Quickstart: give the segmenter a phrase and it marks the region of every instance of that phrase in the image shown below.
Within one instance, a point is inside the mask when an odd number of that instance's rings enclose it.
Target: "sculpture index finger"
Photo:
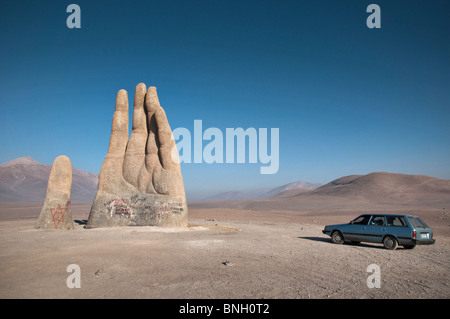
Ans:
[[[116,98],[116,102],[115,111],[113,117],[111,132],[110,144],[109,145],[108,154],[115,155],[124,155],[128,140],[128,100],[127,91],[122,89],[118,93]]]

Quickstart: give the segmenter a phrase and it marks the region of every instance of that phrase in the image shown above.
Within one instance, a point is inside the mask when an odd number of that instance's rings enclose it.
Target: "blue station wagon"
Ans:
[[[367,242],[374,243],[382,243],[386,249],[394,250],[400,245],[407,249],[412,249],[417,245],[429,245],[435,243],[432,230],[426,223],[417,216],[413,215],[370,214],[364,214],[346,224],[330,225],[324,227],[323,233],[330,236],[333,243],[341,244],[345,241],[349,241],[353,243]]]

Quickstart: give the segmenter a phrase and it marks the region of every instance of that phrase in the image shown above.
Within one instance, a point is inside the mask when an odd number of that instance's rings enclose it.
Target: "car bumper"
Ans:
[[[328,235],[330,235],[331,231],[327,230],[322,230],[322,233]]]
[[[416,240],[413,242],[417,245],[431,245],[435,244],[435,239],[430,239],[428,240]]]

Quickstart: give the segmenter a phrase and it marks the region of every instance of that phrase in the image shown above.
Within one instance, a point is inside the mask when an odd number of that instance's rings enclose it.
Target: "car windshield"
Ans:
[[[411,223],[413,227],[418,228],[429,228],[427,224],[418,217],[414,216],[408,216],[408,219]]]

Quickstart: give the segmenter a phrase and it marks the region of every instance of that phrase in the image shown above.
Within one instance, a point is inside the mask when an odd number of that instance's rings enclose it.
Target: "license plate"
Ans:
[[[427,233],[425,234],[421,234],[421,238],[428,238],[429,234]]]

